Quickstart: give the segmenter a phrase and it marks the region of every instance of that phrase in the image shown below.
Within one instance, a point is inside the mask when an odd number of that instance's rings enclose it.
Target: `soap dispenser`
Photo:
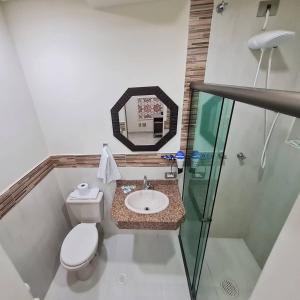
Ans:
[[[178,174],[181,174],[183,172],[183,168],[185,159],[185,153],[181,150],[177,152],[175,156],[178,169]]]

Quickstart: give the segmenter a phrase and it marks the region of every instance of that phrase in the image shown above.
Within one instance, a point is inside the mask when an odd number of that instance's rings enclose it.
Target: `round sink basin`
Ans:
[[[151,214],[160,212],[167,208],[169,204],[169,199],[166,195],[161,192],[152,190],[139,190],[141,191],[136,191],[128,195],[125,200],[125,204],[128,209],[134,212],[142,214]]]

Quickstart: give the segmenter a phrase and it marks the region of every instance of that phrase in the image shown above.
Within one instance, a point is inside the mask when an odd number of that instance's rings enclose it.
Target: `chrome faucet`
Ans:
[[[145,190],[147,190],[151,188],[150,182],[149,184],[146,174],[144,177],[143,188]]]

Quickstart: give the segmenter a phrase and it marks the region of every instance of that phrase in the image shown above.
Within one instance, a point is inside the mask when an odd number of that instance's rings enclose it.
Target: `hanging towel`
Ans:
[[[104,144],[103,147],[101,158],[97,175],[97,178],[102,179],[104,184],[105,183],[109,183],[113,181],[121,179],[121,175],[118,169],[117,165],[109,148],[107,144]]]

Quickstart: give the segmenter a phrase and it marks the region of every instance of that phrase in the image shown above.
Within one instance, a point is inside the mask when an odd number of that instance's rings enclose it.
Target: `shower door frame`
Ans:
[[[206,84],[200,81],[191,82],[192,96],[195,91],[208,93],[223,98],[222,108],[224,103],[224,99],[233,100],[233,105],[229,121],[229,124],[224,144],[224,149],[223,154],[225,153],[235,101],[245,103],[254,106],[275,111],[284,114],[295,117],[300,118],[300,92],[295,92],[257,88],[252,88],[222,85]],[[181,236],[179,234],[179,240],[186,274],[192,300],[196,299],[200,278],[207,241],[207,237],[206,238],[201,257],[203,257],[199,265],[200,258],[198,254],[202,231],[204,222],[202,222],[198,245],[196,260],[192,283],[189,277],[189,272],[184,252]],[[223,155],[220,166],[220,170],[216,186],[216,191],[213,198],[210,217],[213,211],[220,177],[222,170],[224,155]],[[210,219],[202,221],[208,221],[208,225],[207,235],[209,232],[211,221]],[[190,133],[190,122],[189,120],[188,137]],[[213,162],[216,153],[214,152]],[[215,151],[216,143],[215,142],[214,149]],[[187,160],[184,165],[187,166]],[[210,182],[209,180],[208,189],[209,189]],[[195,286],[197,289],[192,290]],[[220,122],[218,128],[218,133],[220,128],[219,129]],[[210,172],[210,178],[211,176],[211,170]]]
[[[224,106],[224,102],[227,100],[232,100],[220,96],[222,100],[216,135],[213,147],[213,154],[211,162],[211,167],[209,173],[208,184],[205,196],[205,203],[203,213],[203,218],[201,221],[201,225],[197,247],[196,259],[194,267],[193,278],[190,278],[188,266],[184,252],[183,242],[181,236],[181,227],[179,234],[179,240],[183,261],[190,293],[191,299],[196,300],[200,279],[206,248],[212,217],[218,187],[223,164],[227,142],[232,118],[234,107],[235,101],[233,101],[229,118],[226,136],[224,141],[223,154],[220,161],[220,167],[214,194],[211,205],[209,205],[207,197],[208,197],[210,190],[213,169],[213,165],[216,157],[219,153],[216,152],[216,148],[217,144],[219,138],[220,128]],[[184,174],[183,184],[182,199],[184,196],[184,192],[185,186],[184,186],[186,175],[186,171]],[[190,130],[191,126],[190,122],[191,120],[189,118],[188,135],[189,138],[190,134]],[[187,170],[188,159],[186,159],[185,164],[185,170]],[[194,92],[196,91],[193,91],[191,97],[193,100]],[[201,243],[203,236],[204,238],[204,243]],[[207,213],[207,207],[211,209]],[[202,92],[201,90],[196,92]],[[189,146],[187,145],[187,151]]]

